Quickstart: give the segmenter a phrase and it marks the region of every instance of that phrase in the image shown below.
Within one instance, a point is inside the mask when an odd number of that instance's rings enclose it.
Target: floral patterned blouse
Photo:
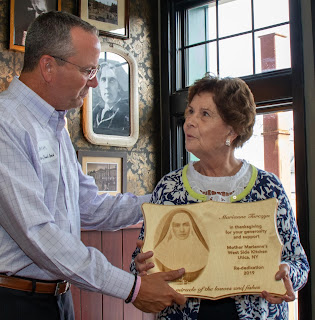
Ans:
[[[256,177],[252,182],[252,186],[246,194],[242,193],[243,198],[237,197],[236,202],[252,202],[266,199],[274,197],[278,199],[277,224],[279,235],[283,243],[283,247],[281,261],[290,265],[290,277],[295,291],[300,290],[306,283],[308,278],[309,266],[304,250],[300,242],[298,231],[294,214],[288,198],[282,185],[278,178],[273,174],[253,167]],[[182,168],[165,175],[157,185],[152,195],[151,202],[156,204],[175,205],[190,204],[202,201],[197,199],[196,195],[187,184],[186,167]],[[271,319],[284,320],[288,320],[288,305],[285,301],[281,304],[271,304],[267,301],[258,295],[234,296],[239,319],[243,320],[267,320]],[[197,320],[200,304],[200,299],[194,298],[189,298],[184,306],[180,306],[176,304],[163,310],[157,315],[157,319],[164,320]],[[140,251],[137,248],[133,254],[130,269],[134,274],[136,272],[134,259]],[[144,234],[144,225],[138,238],[143,240]]]

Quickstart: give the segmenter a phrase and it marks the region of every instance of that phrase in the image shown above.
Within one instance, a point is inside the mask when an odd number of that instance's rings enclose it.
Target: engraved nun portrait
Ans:
[[[185,281],[190,282],[196,279],[201,273],[207,264],[209,253],[209,248],[207,243],[192,215],[190,211],[181,208],[173,210],[169,213],[162,228],[158,228],[157,230],[162,230],[154,247],[154,256],[157,267],[162,271],[166,271],[175,270],[184,267],[186,271],[185,275],[177,281]]]

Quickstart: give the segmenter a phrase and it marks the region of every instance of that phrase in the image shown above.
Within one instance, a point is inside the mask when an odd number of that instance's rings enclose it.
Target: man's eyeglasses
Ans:
[[[55,56],[51,56],[55,59],[57,59],[67,63],[71,64],[75,66],[79,69],[79,71],[85,74],[88,78],[88,80],[92,80],[96,75],[98,72],[100,68],[100,64],[99,66],[98,64],[96,68],[85,68],[73,63],[66,60],[60,57]]]

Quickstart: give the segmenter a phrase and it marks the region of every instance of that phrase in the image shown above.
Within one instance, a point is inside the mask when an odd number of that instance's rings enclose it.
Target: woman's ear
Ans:
[[[231,129],[228,136],[230,139],[231,143],[236,139],[238,135],[234,130],[232,127]]]
[[[51,82],[53,78],[53,74],[55,69],[55,65],[56,63],[53,57],[52,57],[48,55],[43,55],[40,59],[39,64],[40,70],[44,80],[47,82]]]

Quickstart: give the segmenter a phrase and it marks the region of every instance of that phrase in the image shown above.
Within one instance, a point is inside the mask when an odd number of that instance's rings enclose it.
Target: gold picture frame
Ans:
[[[80,0],[79,9],[81,19],[88,22],[93,25],[99,30],[99,34],[104,36],[108,36],[116,38],[125,39],[129,38],[129,0],[114,0],[110,1],[100,0]],[[109,1],[112,5],[108,5]]]
[[[109,152],[87,151],[78,151],[77,153],[79,162],[81,163],[83,173],[94,177],[95,182],[99,189],[99,194],[103,193],[107,193],[113,195],[126,192],[127,180],[127,159],[126,152]]]
[[[10,36],[9,49],[22,52],[25,52],[25,39],[28,27],[38,14],[49,11],[54,10],[61,11],[61,0],[52,0],[42,1],[32,2],[28,0],[10,0]]]

